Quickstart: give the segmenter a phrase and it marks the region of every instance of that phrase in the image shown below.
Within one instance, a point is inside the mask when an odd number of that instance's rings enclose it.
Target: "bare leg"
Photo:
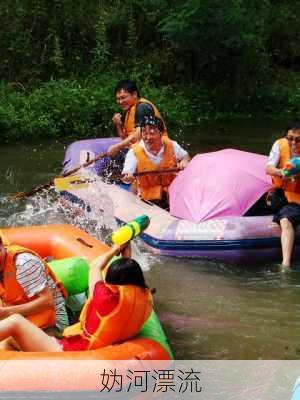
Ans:
[[[60,345],[56,342],[54,338],[49,336],[44,332],[29,321],[25,319],[22,315],[14,314],[1,321],[0,322],[0,341],[5,339],[11,337],[16,341],[19,346],[21,350],[26,351],[50,351],[49,352],[62,351]]]
[[[293,226],[290,221],[286,218],[284,218],[280,220],[280,225],[282,230],[281,234],[282,256],[283,256],[282,263],[283,266],[290,267],[294,243],[294,230]]]

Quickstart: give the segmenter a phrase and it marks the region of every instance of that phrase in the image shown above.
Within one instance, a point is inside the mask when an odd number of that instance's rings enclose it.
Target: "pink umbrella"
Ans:
[[[172,183],[169,190],[170,196],[170,213],[174,216],[192,221],[196,223],[217,217],[230,216],[242,216],[271,186],[271,178],[265,172],[267,157],[262,155],[231,149],[226,149],[220,151],[201,154],[194,157],[185,170],[180,173]]]

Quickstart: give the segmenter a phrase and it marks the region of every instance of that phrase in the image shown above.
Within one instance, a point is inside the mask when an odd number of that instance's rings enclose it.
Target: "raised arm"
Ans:
[[[103,254],[96,258],[90,263],[89,278],[89,292],[92,296],[96,283],[99,281],[102,281],[102,271],[107,265],[114,256],[122,253],[123,256],[127,257],[131,257],[131,250],[130,243],[128,243],[120,246],[115,244],[110,248]]]

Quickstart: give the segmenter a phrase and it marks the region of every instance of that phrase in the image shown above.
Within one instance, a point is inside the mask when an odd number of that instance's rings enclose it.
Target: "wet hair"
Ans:
[[[164,130],[164,124],[161,118],[159,118],[155,116],[149,115],[151,116],[145,116],[142,121],[140,125],[141,127],[152,126],[156,127],[162,133]]]
[[[145,289],[149,287],[145,284],[145,279],[141,268],[139,264],[134,260],[130,258],[123,257],[112,262],[106,274],[105,281],[107,283],[119,285],[135,285]]]
[[[138,88],[135,82],[127,79],[126,79],[118,82],[114,90],[114,95],[116,96],[117,93],[122,90],[129,92],[130,94],[134,94],[134,92],[136,92],[138,97],[140,97],[140,93]]]
[[[285,134],[287,134],[289,130],[298,131],[300,131],[300,120],[297,120],[292,122],[286,127]]]

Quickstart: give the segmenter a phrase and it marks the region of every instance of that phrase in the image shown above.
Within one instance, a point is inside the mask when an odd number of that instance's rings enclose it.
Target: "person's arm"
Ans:
[[[2,307],[0,307],[0,319],[3,319],[13,314],[20,314],[24,316],[27,316],[41,312],[49,308],[54,307],[54,300],[51,292],[47,286],[41,291],[37,294],[37,298],[27,303],[18,305]]]
[[[278,176],[276,177],[284,178],[284,176],[282,172],[282,169],[276,167],[271,165],[267,165],[266,170],[266,174],[273,176]]]
[[[177,165],[180,169],[184,169],[187,165],[191,159],[191,158],[186,150],[183,149],[177,142],[173,141],[173,146],[177,162]]]
[[[135,127],[133,131],[129,133],[128,137],[121,142],[114,145],[110,146],[107,152],[108,156],[114,157],[122,150],[141,140],[141,130],[140,126],[146,116],[156,116],[153,107],[148,103],[144,103],[142,102],[137,105],[135,115]],[[120,117],[116,117],[116,121],[117,125],[116,126],[118,131],[121,122],[122,125],[121,113]],[[123,135],[123,128],[122,130],[122,135]],[[120,137],[124,137],[119,135]]]
[[[190,154],[186,154],[177,164],[180,169],[183,170],[187,166],[191,159],[189,155]]]
[[[134,180],[135,179],[133,175],[136,171],[137,167],[137,160],[135,155],[132,149],[130,149],[126,155],[122,172],[122,180],[126,183],[132,183]]]
[[[277,176],[278,177],[283,178],[282,170],[278,167],[279,162],[280,158],[280,151],[279,146],[277,141],[273,145],[269,155],[268,160],[266,167],[266,174],[273,176]]]
[[[121,113],[115,113],[113,116],[112,120],[114,124],[118,134],[121,139],[123,139],[125,138],[124,135],[122,119],[122,117]]]
[[[24,304],[10,306],[10,305],[0,308],[0,318],[3,318],[14,313],[18,313],[26,316],[40,312],[52,307],[54,307],[54,301],[53,296],[48,287],[48,283],[46,275],[45,267],[41,259],[33,254],[24,252],[25,253],[18,254],[15,259],[16,271],[16,280],[22,288],[29,299],[34,298],[31,300]]]
[[[115,157],[120,151],[129,146],[135,143],[141,139],[141,131],[140,127],[137,127],[128,137],[120,142],[110,146],[107,151],[107,155],[110,157]]]
[[[125,248],[131,245],[127,243],[126,244],[121,246],[115,244],[110,248],[103,254],[96,258],[90,263],[89,276],[89,292],[91,295],[94,291],[94,287],[98,281],[102,281],[102,274],[101,272],[106,266],[113,257],[114,256],[122,252],[122,255],[125,251],[129,252]]]

